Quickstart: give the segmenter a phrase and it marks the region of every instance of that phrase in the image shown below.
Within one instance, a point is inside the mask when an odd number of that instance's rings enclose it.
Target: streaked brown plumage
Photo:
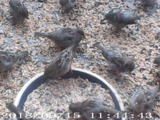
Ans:
[[[46,68],[44,74],[46,76],[53,77],[51,78],[59,77],[65,74],[71,70],[71,63],[72,65],[73,58],[75,54],[76,49],[81,39],[81,37],[79,36],[75,36],[75,38],[73,38],[74,41],[72,45],[61,52],[55,57],[53,59],[49,66],[49,67]]]

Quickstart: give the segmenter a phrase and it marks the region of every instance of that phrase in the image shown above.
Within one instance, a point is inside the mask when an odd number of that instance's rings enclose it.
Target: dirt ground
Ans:
[[[124,105],[127,110],[128,106],[128,101],[131,96],[134,92],[140,88],[148,89],[153,87],[159,84],[156,80],[155,75],[158,70],[153,63],[154,58],[159,55],[160,47],[160,1],[158,1],[158,5],[154,11],[150,10],[147,12],[143,10],[138,1],[135,6],[132,1],[125,0],[124,4],[121,0],[78,0],[78,4],[71,13],[63,15],[61,13],[61,9],[58,0],[50,0],[46,3],[37,2],[37,0],[26,0],[25,3],[28,9],[29,13],[29,19],[25,21],[25,25],[19,25],[13,26],[11,23],[10,15],[8,10],[9,6],[9,0],[0,0],[0,50],[6,50],[15,52],[19,50],[22,51],[24,50],[29,52],[29,56],[26,61],[21,62],[17,62],[13,67],[12,71],[7,73],[6,77],[1,76],[0,85],[0,118],[1,120],[5,113],[10,113],[5,107],[5,102],[11,102],[15,100],[17,94],[26,82],[38,73],[43,72],[45,67],[49,64],[53,57],[59,53],[60,51],[54,43],[50,40],[46,38],[40,38],[38,39],[34,37],[34,32],[50,32],[54,31],[59,28],[66,27],[79,27],[83,28],[85,33],[86,39],[82,40],[79,48],[73,62],[72,67],[76,67],[86,69],[91,71],[99,75],[104,78],[116,89],[123,101]],[[103,57],[100,51],[92,47],[95,42],[99,42],[103,45],[108,49],[115,49],[119,50],[124,53],[135,61],[136,65],[135,69],[130,76],[127,77],[123,84],[116,81],[114,76],[107,71],[109,69],[107,62]],[[104,18],[104,14],[114,8],[128,9],[134,11],[137,16],[141,15],[145,16],[139,20],[137,24],[128,26],[124,28],[117,34],[113,34],[113,27],[109,24],[101,25],[100,20]],[[153,110],[157,120],[159,119],[158,116],[160,117],[160,96],[156,98],[155,104],[156,104]],[[102,2],[103,4],[98,6],[97,2]]]

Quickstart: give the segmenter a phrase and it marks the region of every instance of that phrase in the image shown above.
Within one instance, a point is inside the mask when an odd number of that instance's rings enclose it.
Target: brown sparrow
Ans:
[[[154,6],[157,2],[157,0],[140,0],[138,1],[142,1],[141,2],[145,7],[149,6],[154,7]]]
[[[159,86],[152,89],[146,90],[142,90],[142,89],[135,92],[131,98],[130,101],[130,107],[134,112],[138,114],[141,113],[145,113],[150,112],[151,108],[152,109],[154,102],[154,100],[157,95],[160,91],[160,87]]]
[[[0,51],[0,71],[3,72],[4,72],[12,68],[13,64],[19,59],[21,59],[27,56],[28,56],[28,52],[27,51],[16,53],[13,54],[13,53],[8,52],[4,51]]]
[[[158,68],[160,65],[160,56],[159,56],[154,59],[154,63],[157,64]]]
[[[115,50],[107,50],[103,47],[101,46],[99,42],[97,43],[96,43],[92,46],[96,47],[102,51],[102,53],[103,57],[107,60],[111,69],[119,72],[128,72],[130,73],[134,70],[135,66],[134,62],[129,58],[125,55],[120,53],[121,52],[119,52]]]
[[[15,106],[14,104],[10,103],[11,104],[7,104],[6,107],[7,109],[16,114],[19,119],[20,120],[33,120],[31,119],[27,119],[24,111],[20,108]]]
[[[62,7],[63,10],[65,10],[63,11],[67,13],[71,11],[69,10],[73,10],[71,9],[77,4],[77,0],[60,0],[59,2]]]
[[[35,32],[35,36],[41,36],[46,37],[50,39],[59,47],[63,49],[67,48],[68,47],[73,44],[74,41],[73,41],[76,36],[80,36],[82,40],[83,36],[84,38],[84,33],[82,28],[70,28],[66,27],[68,28],[62,28],[54,32],[49,33],[45,33]]]
[[[101,19],[101,24],[105,24],[104,23],[103,21],[106,20],[116,28],[116,30],[119,30],[128,25],[135,24],[136,24],[136,22],[139,18],[140,20],[140,17],[136,17],[132,11],[126,11],[128,10],[124,11],[119,9],[113,9],[107,14],[106,14],[104,19],[102,20]]]
[[[73,38],[73,44],[69,47],[65,49],[61,52],[55,57],[54,58],[52,62],[50,63],[49,67],[46,68],[44,74],[46,76],[53,77],[51,78],[59,77],[65,74],[71,70],[71,66],[73,59],[73,58],[75,54],[76,49],[79,44],[79,43],[81,40],[81,36],[75,36],[75,38]]]
[[[10,0],[9,4],[10,6],[10,13],[13,17],[16,23],[17,20],[21,22],[24,22],[25,17],[27,20],[29,15],[28,13],[28,10],[27,9],[23,3],[23,1],[21,0]]]
[[[107,114],[111,115],[110,116],[110,118],[111,118],[118,113],[120,114],[120,116],[125,112],[119,111],[116,109],[112,107],[109,107],[107,104],[107,102],[99,98],[90,98],[86,100],[85,101],[76,103],[72,103],[69,105],[69,109],[70,109],[72,113],[79,112],[80,115],[83,120],[106,120],[108,118]],[[91,115],[92,115],[93,113],[94,117],[93,119]],[[102,114],[101,119],[100,117],[100,113]]]

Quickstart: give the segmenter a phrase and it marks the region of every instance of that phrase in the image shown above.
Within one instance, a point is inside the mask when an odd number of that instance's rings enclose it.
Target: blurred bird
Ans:
[[[105,120],[109,118],[107,118],[108,116],[106,115],[110,114],[111,119],[115,114],[119,113],[120,117],[123,113],[126,113],[121,111],[120,111],[112,107],[109,107],[107,104],[107,102],[99,98],[90,98],[86,100],[85,101],[76,103],[72,103],[69,105],[69,109],[70,109],[72,113],[79,112],[81,116],[82,120]],[[94,118],[91,117],[93,116],[91,116],[94,112]],[[102,114],[101,118],[102,117],[101,119],[99,114],[101,113]]]
[[[33,118],[35,119],[31,118],[27,117],[27,116],[24,111],[20,108],[15,106],[15,105],[11,103],[7,104],[6,102],[6,108],[17,115],[18,119],[19,120],[41,120],[43,119],[39,119]],[[44,119],[42,120],[50,120],[48,119],[42,118]]]
[[[119,72],[127,72],[131,73],[135,68],[135,65],[133,61],[125,55],[120,53],[121,52],[119,52],[115,50],[107,50],[103,47],[101,46],[99,42],[96,43],[92,46],[95,47],[96,47],[102,51],[102,53],[103,57],[107,60],[111,69]]]
[[[156,5],[157,1],[158,0],[138,0],[141,1],[141,2],[144,6],[145,7],[149,6],[154,7]]]
[[[6,108],[12,112],[16,114],[19,119],[20,120],[33,120],[31,119],[27,119],[24,111],[18,107],[17,108],[14,104],[10,103],[11,104],[6,104]]]
[[[158,86],[152,89],[146,90],[142,90],[142,89],[135,92],[131,98],[130,99],[130,107],[134,112],[138,114],[141,113],[145,113],[150,112],[151,108],[152,109],[154,102],[154,100],[157,95],[160,91],[160,87]]]
[[[47,2],[47,0],[38,0],[38,2]]]
[[[154,63],[157,64],[158,68],[160,65],[160,56],[159,56],[155,58]]]
[[[71,65],[73,60],[73,56],[74,57],[77,46],[78,46],[81,39],[81,36],[75,36],[73,39],[73,44],[69,47],[65,49],[56,56],[51,63],[48,68],[45,69],[44,75],[49,77],[56,78],[54,77],[59,77],[65,74],[71,70]]]
[[[28,52],[27,51],[16,53],[13,54],[13,53],[8,52],[4,51],[0,51],[0,72],[4,72],[12,68],[12,65],[19,59],[21,59],[27,56],[28,56]]]
[[[84,37],[84,33],[82,28],[70,28],[66,27],[68,28],[62,28],[54,32],[49,33],[45,33],[35,32],[35,36],[39,36],[46,37],[52,40],[56,45],[62,49],[64,49],[72,45],[74,41],[74,38],[80,36],[80,40],[81,39]]]
[[[65,10],[63,11],[67,13],[71,11],[69,10],[73,10],[71,9],[77,4],[77,0],[61,0],[59,1],[61,6],[62,6],[62,9]]]
[[[23,23],[25,18],[28,19],[29,13],[28,15],[28,10],[27,9],[23,3],[22,0],[10,0],[9,4],[10,6],[10,13],[13,17],[15,20],[16,22],[17,20]]]
[[[0,8],[0,15],[2,18],[4,14],[4,10]]]
[[[106,14],[104,19],[102,20],[101,19],[101,24],[105,24],[104,23],[103,21],[106,20],[116,28],[116,32],[117,31],[128,25],[135,24],[136,24],[136,22],[139,18],[140,20],[140,15],[139,17],[135,17],[134,13],[131,11],[126,11],[128,10],[124,11],[119,9],[113,9],[107,14]]]

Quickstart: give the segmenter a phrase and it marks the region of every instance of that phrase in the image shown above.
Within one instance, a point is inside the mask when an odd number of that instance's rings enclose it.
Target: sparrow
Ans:
[[[26,51],[21,52],[17,53],[12,53],[4,51],[0,51],[0,72],[4,72],[12,68],[13,64],[19,59],[21,59],[27,56],[28,56],[28,52]]]
[[[64,11],[64,12],[69,13],[72,9],[77,3],[77,0],[60,0],[59,2],[61,6]]]
[[[15,106],[14,104],[10,103],[6,103],[6,108],[13,113],[15,113],[18,118],[18,120],[41,120],[43,119],[34,118],[34,119],[29,117],[28,118],[24,111],[20,108]],[[42,118],[44,119],[42,120],[50,120],[48,119]]]
[[[74,54],[75,56],[76,49],[79,44],[79,43],[81,40],[81,36],[75,36],[75,38],[73,38],[73,44],[69,47],[65,49],[57,55],[46,69],[45,68],[44,76],[53,77],[51,78],[59,77],[63,75],[64,75],[71,70],[71,65],[73,60]]]
[[[146,7],[149,6],[154,7],[157,2],[157,0],[138,0],[142,2],[141,3]]]
[[[47,2],[47,0],[38,0],[38,2]]]
[[[136,17],[132,11],[124,10],[126,11],[118,9],[117,9],[113,9],[107,14],[106,14],[103,20],[101,20],[101,24],[105,24],[103,21],[106,20],[116,28],[116,30],[119,30],[128,25],[135,24],[136,24],[136,21],[142,17],[138,16],[140,17]]]
[[[74,38],[80,36],[81,40],[85,35],[84,36],[84,32],[82,28],[73,28],[65,27],[67,28],[62,28],[54,32],[49,33],[45,33],[35,32],[35,37],[38,36],[46,37],[52,40],[56,45],[62,49],[64,49],[72,45],[74,41]]]
[[[10,111],[16,114],[19,119],[20,120],[34,120],[32,119],[27,119],[24,111],[20,108],[15,106],[14,104],[10,103],[11,104],[6,104],[6,108]]]
[[[92,46],[95,47],[96,47],[102,51],[102,54],[104,58],[108,61],[109,65],[109,67],[113,70],[120,72],[127,72],[131,73],[135,68],[135,63],[132,61],[134,60],[132,60],[125,55],[120,53],[119,51],[113,50],[107,50],[103,47],[101,46],[99,42],[96,43]]]
[[[9,4],[10,6],[10,13],[12,17],[13,15],[14,20],[17,21],[17,20],[23,23],[25,19],[29,19],[29,16],[28,11],[24,4],[23,5],[23,1],[21,0],[10,0]]]
[[[118,113],[119,113],[120,116],[126,112],[120,111],[114,108],[107,105],[107,102],[99,98],[92,98],[92,97],[82,102],[75,103],[71,103],[69,106],[69,110],[73,113],[74,113],[78,112],[83,120],[106,120],[108,116],[106,115],[109,114],[110,114],[110,116],[112,119],[114,115]],[[91,117],[91,114],[94,114],[94,118]],[[99,115],[99,114],[101,113],[102,114],[101,119]]]
[[[152,89],[150,89],[146,90],[148,89],[143,90],[141,89],[135,92],[132,97],[131,97],[129,102],[130,106],[130,107],[134,112],[138,114],[141,113],[145,113],[150,112],[151,108],[152,109],[154,102],[155,97],[157,96],[160,91],[160,87],[158,86]]]
[[[160,65],[160,56],[159,56],[154,59],[154,63],[157,64],[158,68]]]

